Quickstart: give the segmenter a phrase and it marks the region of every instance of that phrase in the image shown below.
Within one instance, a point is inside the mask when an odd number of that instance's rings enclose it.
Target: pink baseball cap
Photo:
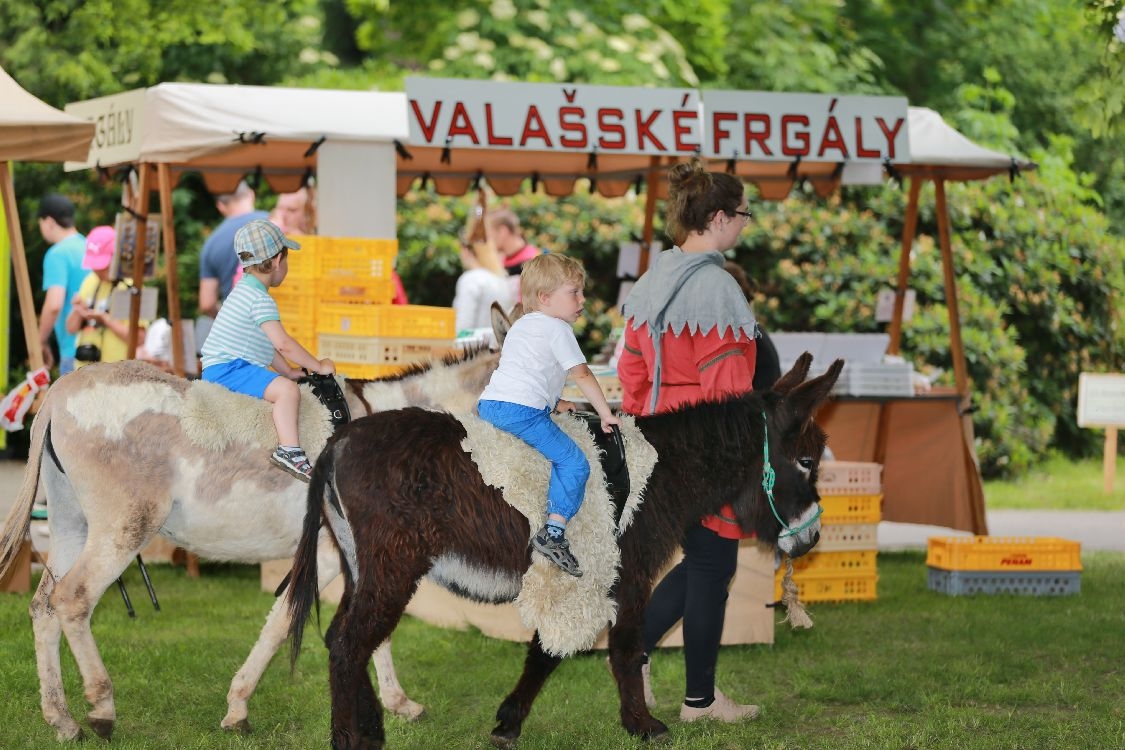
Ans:
[[[86,251],[81,268],[92,270],[101,270],[109,267],[114,252],[116,241],[116,233],[114,228],[106,225],[96,227],[90,231],[87,237]]]

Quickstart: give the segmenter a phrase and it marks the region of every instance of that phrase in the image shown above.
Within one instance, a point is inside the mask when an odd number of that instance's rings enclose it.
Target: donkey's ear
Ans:
[[[502,347],[505,338],[513,322],[497,302],[493,302],[490,308],[490,315],[491,323],[496,342],[498,347]]]
[[[788,395],[794,388],[800,385],[805,381],[813,359],[812,354],[806,351],[797,359],[794,365],[789,372],[785,374],[776,381],[772,387],[773,391],[778,394],[784,396]]]
[[[813,417],[819,408],[829,396],[845,364],[844,360],[837,358],[824,374],[803,383],[790,391],[785,399],[794,420],[793,425],[803,425]]]

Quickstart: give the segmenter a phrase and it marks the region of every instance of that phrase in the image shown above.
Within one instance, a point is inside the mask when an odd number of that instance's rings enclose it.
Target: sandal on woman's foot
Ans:
[[[757,705],[747,704],[737,704],[723,694],[715,687],[713,703],[707,707],[697,708],[682,704],[680,712],[680,719],[684,722],[689,722],[701,719],[709,719],[729,723],[755,719],[761,711]]]
[[[288,450],[278,446],[270,457],[272,462],[290,474],[307,483],[310,482],[312,466],[303,449],[299,448]]]

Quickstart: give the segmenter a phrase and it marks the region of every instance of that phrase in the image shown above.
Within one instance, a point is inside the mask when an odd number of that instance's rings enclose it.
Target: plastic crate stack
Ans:
[[[1035,596],[1053,596],[1079,594],[1081,580],[1080,543],[1052,537],[1002,537],[976,536],[972,537],[933,537],[928,540],[927,563],[928,588],[948,595],[995,594],[1015,594]]]
[[[320,237],[304,235],[293,235],[290,237],[301,245],[301,249],[288,254],[289,271],[282,286],[273,288],[268,291],[277,304],[283,325],[288,333],[308,350],[315,351],[316,315],[317,310],[316,281],[319,273]]]
[[[852,601],[873,600],[877,598],[877,532],[883,496],[881,478],[882,466],[876,463],[858,462],[821,462],[817,485],[823,511],[821,518],[820,540],[813,552],[794,560],[794,578],[801,600],[807,602]],[[780,600],[783,569],[778,569],[775,579],[775,596]]]
[[[398,241],[381,239],[296,236],[303,248],[289,255],[290,273],[286,283],[271,292],[277,301],[286,327],[297,340],[318,356],[334,359],[339,373],[352,378],[377,378],[396,374],[410,365],[443,355],[452,349],[455,334],[455,314],[452,308],[391,304],[394,295],[393,268]],[[306,323],[291,325],[289,321],[298,318]],[[298,259],[299,271],[293,264]]]

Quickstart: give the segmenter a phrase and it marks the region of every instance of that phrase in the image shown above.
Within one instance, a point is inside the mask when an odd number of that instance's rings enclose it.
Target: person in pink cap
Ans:
[[[67,332],[78,334],[76,356],[76,368],[95,362],[112,362],[124,360],[127,354],[129,328],[127,319],[113,319],[110,314],[111,299],[115,290],[127,290],[132,286],[129,279],[111,280],[109,271],[116,243],[116,233],[113,227],[102,225],[91,230],[86,239],[86,252],[81,267],[90,270],[72,301],[71,310],[66,321]],[[143,344],[148,321],[142,320],[139,325],[137,346]]]

